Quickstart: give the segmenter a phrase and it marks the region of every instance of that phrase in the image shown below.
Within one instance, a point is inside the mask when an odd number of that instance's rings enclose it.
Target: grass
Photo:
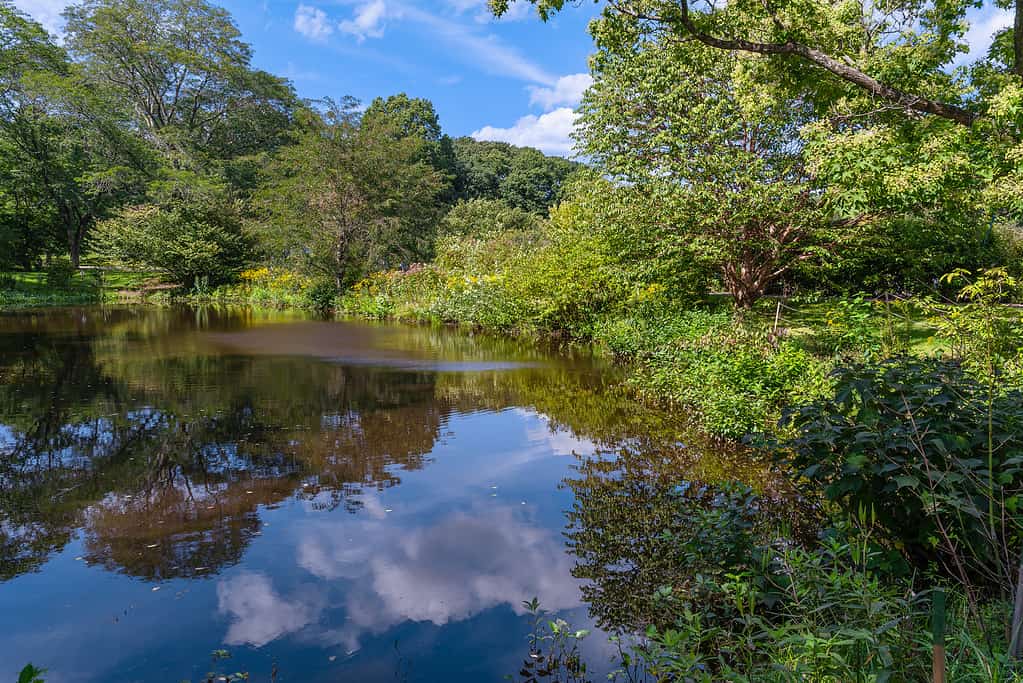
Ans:
[[[0,310],[56,306],[86,305],[119,300],[122,292],[142,290],[158,276],[151,272],[120,271],[91,269],[77,272],[66,286],[55,286],[49,282],[47,273],[43,271],[20,271],[0,272]]]

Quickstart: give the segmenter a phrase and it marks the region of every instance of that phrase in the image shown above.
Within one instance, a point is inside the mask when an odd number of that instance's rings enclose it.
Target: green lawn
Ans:
[[[46,271],[18,271],[0,272],[0,308],[5,309],[51,306],[88,304],[117,299],[119,291],[135,291],[159,278],[157,274],[150,272],[88,269],[77,273],[67,287],[54,287],[48,281]]]

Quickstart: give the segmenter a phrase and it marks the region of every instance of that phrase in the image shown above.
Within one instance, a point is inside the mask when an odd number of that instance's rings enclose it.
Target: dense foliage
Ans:
[[[60,41],[4,0],[0,15],[0,268],[32,270],[48,259],[66,257],[76,268],[83,258],[102,265],[131,262],[190,289],[198,276],[214,284],[231,281],[243,267],[264,260],[334,284],[336,292],[372,270],[429,258],[440,220],[458,200],[502,201],[517,210],[542,218],[561,195],[561,188],[578,164],[511,145],[452,139],[443,132],[431,102],[401,94],[375,100],[365,108],[350,98],[312,102],[298,99],[289,81],[252,67],[252,51],[227,11],[206,0],[81,0],[65,10],[66,30]],[[203,215],[178,228],[184,241],[178,250],[162,251],[156,244],[169,236],[169,221],[157,230],[153,218],[183,211]],[[168,267],[185,254],[204,263]]]

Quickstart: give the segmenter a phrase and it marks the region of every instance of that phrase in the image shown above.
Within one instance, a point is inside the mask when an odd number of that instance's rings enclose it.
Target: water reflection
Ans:
[[[789,527],[797,531],[803,524],[785,480],[774,477],[739,448],[718,445],[714,458],[707,458],[707,444],[668,444],[642,437],[617,450],[600,452],[581,459],[565,482],[574,494],[566,537],[576,561],[572,574],[583,582],[582,593],[599,625],[614,630],[644,631],[650,624],[666,629],[674,626],[678,608],[656,597],[661,587],[672,587],[677,594],[685,594],[700,572],[693,549],[676,539],[693,538],[692,515],[702,510],[710,510],[719,502],[723,484],[753,485],[763,497],[759,512],[777,519],[788,518]]]
[[[231,623],[224,639],[225,644],[232,645],[246,644],[260,647],[285,635],[299,631],[317,619],[323,608],[322,602],[315,593],[298,596],[290,600],[283,598],[275,592],[270,578],[262,573],[244,572],[217,585],[218,609],[231,617]]]
[[[524,624],[521,600],[539,595],[548,609],[586,614],[586,598],[601,621],[614,616],[607,597],[646,586],[632,579],[602,582],[585,547],[620,513],[626,493],[634,512],[651,515],[643,533],[660,533],[657,507],[610,465],[582,465],[569,488],[558,487],[578,457],[588,464],[604,449],[665,454],[664,486],[677,484],[680,461],[706,478],[735,470],[725,459],[696,457],[705,449],[679,445],[680,424],[621,396],[618,376],[589,359],[560,356],[540,347],[437,329],[326,323],[240,310],[105,308],[0,315],[0,628],[15,634],[0,649],[0,680],[27,655],[63,677],[85,680],[180,680],[218,643],[244,649],[254,666],[269,664],[257,655],[267,650],[306,680],[336,680],[341,668],[355,680],[391,679],[394,671],[379,664],[397,639],[405,642],[416,680],[498,678],[517,669]],[[571,536],[577,558],[566,552],[563,514],[577,496],[572,524],[586,526],[592,536]],[[60,634],[47,615],[62,609]]]

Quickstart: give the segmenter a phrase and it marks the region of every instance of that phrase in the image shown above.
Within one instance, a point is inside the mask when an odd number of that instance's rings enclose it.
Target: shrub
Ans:
[[[245,233],[238,217],[231,207],[215,203],[189,204],[183,202],[162,206],[148,205],[124,209],[117,216],[99,223],[93,235],[94,251],[101,257],[117,263],[166,271],[173,281],[191,290],[200,278],[206,278],[207,285],[214,286],[234,280],[250,259],[253,242]]]
[[[543,223],[537,215],[512,206],[501,200],[495,199],[471,199],[457,203],[440,223],[439,236],[455,235],[482,238],[496,233],[517,232],[536,232]]]
[[[1016,583],[1016,571],[1023,539],[1023,391],[991,392],[991,387],[964,370],[959,362],[940,359],[921,359],[903,356],[873,364],[860,363],[837,369],[834,394],[787,413],[783,423],[796,433],[777,445],[781,464],[798,474],[798,482],[809,496],[819,493],[845,511],[872,510],[889,538],[905,549],[907,556],[923,568],[935,561],[965,586],[1011,593]]]
[[[602,324],[596,338],[618,354],[637,354],[638,368],[631,381],[643,392],[655,398],[666,398],[690,408],[705,429],[714,435],[737,438],[763,429],[781,416],[782,406],[819,395],[827,385],[826,364],[790,340],[777,340],[763,323],[722,312],[695,311],[676,314],[660,307],[646,310],[646,314]]]
[[[306,303],[309,307],[317,311],[328,311],[335,308],[338,295],[336,284],[325,280],[321,280],[314,283],[306,289],[303,296]]]
[[[582,590],[603,628],[623,632],[624,668],[637,675],[627,680],[718,681],[923,681],[930,669],[927,614],[931,595],[915,591],[907,577],[888,574],[868,516],[859,518],[857,527],[844,521],[803,542],[776,522],[774,505],[738,483],[715,486],[688,483],[672,486],[666,474],[646,469],[656,456],[644,454],[583,463],[580,478],[567,482],[576,494],[569,534],[570,544],[579,561],[575,575],[587,581]],[[956,608],[949,623],[957,631],[948,650],[955,669],[964,674],[975,656],[984,667],[998,660],[987,649],[963,647],[970,635]],[[995,603],[988,623],[996,625],[1004,603]],[[953,592],[955,608],[961,604],[960,593]],[[629,638],[638,629],[645,637]],[[959,680],[982,680],[963,675]]]
[[[57,290],[66,290],[70,288],[75,275],[77,274],[77,270],[70,262],[59,260],[53,263],[46,271],[46,281],[47,287]]]

